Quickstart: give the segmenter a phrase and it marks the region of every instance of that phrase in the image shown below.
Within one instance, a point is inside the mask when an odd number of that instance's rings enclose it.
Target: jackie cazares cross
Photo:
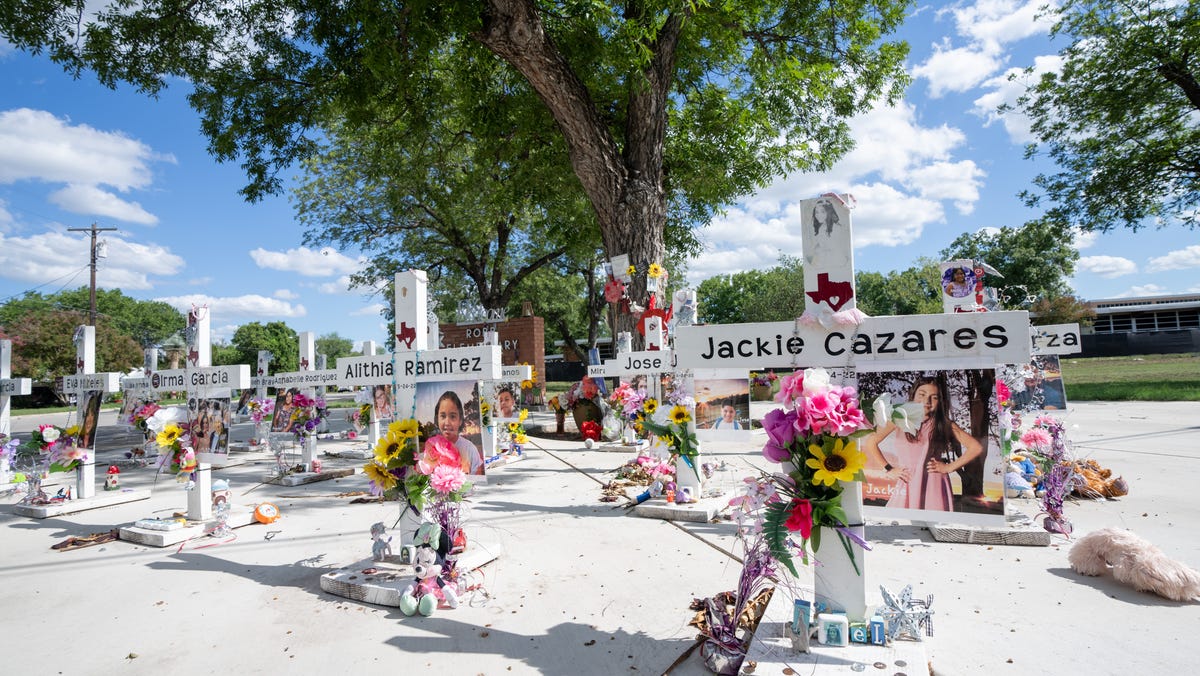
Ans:
[[[672,366],[678,369],[800,369],[812,367],[833,367],[853,378],[856,372],[955,369],[994,369],[997,364],[1027,362],[1030,354],[1029,324],[1027,312],[994,312],[901,316],[867,317],[856,309],[849,196],[827,195],[801,203],[806,306],[804,315],[794,321],[713,325],[681,326],[676,329]],[[814,572],[816,600],[846,613],[851,622],[866,620],[867,601],[864,552],[858,547],[855,566],[841,546],[823,547],[818,555],[822,565]],[[841,498],[853,534],[864,541],[862,492],[858,482],[849,482]],[[838,217],[824,220],[830,226],[814,229],[817,210],[832,209]],[[922,518],[935,523],[940,516],[931,511]],[[945,518],[958,520],[962,515],[946,511]]]

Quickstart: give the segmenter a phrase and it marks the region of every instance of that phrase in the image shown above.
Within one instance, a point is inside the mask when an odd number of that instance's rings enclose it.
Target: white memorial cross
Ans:
[[[276,389],[299,388],[306,397],[315,397],[319,387],[324,394],[326,386],[338,385],[338,371],[334,369],[319,370],[315,368],[316,361],[315,348],[315,332],[302,332],[298,334],[300,371],[275,374],[273,381]],[[302,462],[306,471],[312,471],[312,463],[316,456],[316,429],[313,434],[305,435],[302,447]]]
[[[208,307],[193,308],[189,315],[187,333],[189,356],[183,369],[164,370],[153,373],[150,379],[151,389],[157,392],[168,391],[185,391],[189,398],[230,398],[232,389],[242,389],[250,386],[250,366],[243,364],[211,367],[211,344]],[[195,485],[188,491],[188,505],[187,518],[192,521],[206,521],[212,518],[212,463],[224,460],[223,454],[201,453],[197,448],[196,457],[198,464],[195,473]]]
[[[997,363],[1020,363],[1029,360],[1030,345],[1027,312],[1002,312],[866,317],[855,309],[852,240],[849,208],[841,197],[831,195],[801,203],[807,311],[797,321],[676,327],[674,355],[677,366],[695,369],[722,368],[780,368],[831,367],[869,371],[973,368],[994,368]],[[846,611],[851,621],[864,620],[867,606],[865,556],[856,556],[858,572],[831,538],[818,554],[823,564],[815,577],[817,598]],[[842,503],[855,536],[864,537],[861,492],[855,482],[844,489]]]
[[[88,423],[87,419],[88,399],[85,394],[110,393],[120,391],[120,373],[95,373],[95,326],[79,326],[76,331],[74,341],[77,349],[76,374],[65,376],[63,380],[63,393],[77,395],[78,420],[81,435],[87,431]],[[87,499],[95,497],[95,475],[96,435],[94,431],[91,439],[87,439],[88,456],[76,468],[76,487],[74,499]],[[98,420],[94,422],[98,428]]]
[[[32,382],[30,378],[12,378],[11,369],[12,341],[5,339],[0,341],[0,437],[11,437],[10,417],[11,411],[11,397],[30,394]],[[0,487],[4,487],[10,482],[11,468],[10,464],[11,458],[0,459]]]
[[[396,335],[395,352],[385,355],[365,355],[358,357],[342,357],[337,360],[337,385],[341,387],[370,386],[380,383],[390,383],[395,394],[394,409],[398,420],[415,417],[416,384],[422,382],[476,380],[498,380],[501,376],[501,358],[499,345],[487,345],[447,349],[429,349],[427,279],[425,271],[411,270],[395,274],[395,311]]]

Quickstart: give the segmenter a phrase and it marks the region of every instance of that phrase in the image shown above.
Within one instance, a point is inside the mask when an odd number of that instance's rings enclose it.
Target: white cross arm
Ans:
[[[275,376],[256,376],[251,378],[250,387],[258,388],[276,387]]]
[[[0,396],[14,396],[27,395],[31,394],[32,379],[28,378],[8,378],[6,379],[0,379]]]
[[[674,370],[673,352],[664,350],[652,350],[648,351],[628,352],[619,353],[614,359],[606,361],[603,365],[592,365],[588,367],[588,376],[596,377],[661,373]]]
[[[77,394],[90,391],[117,392],[120,388],[120,373],[80,373],[63,376],[63,392],[71,394]]]
[[[153,373],[150,378],[151,388],[155,391],[180,391],[197,392],[212,388],[225,389],[250,387],[250,370],[248,365],[242,364],[199,368],[166,370]]]
[[[271,377],[272,383],[267,386],[282,387],[297,387],[312,388],[337,385],[339,381],[337,369],[326,369],[279,373]]]
[[[151,379],[148,377],[123,377],[120,382],[121,389],[132,394],[137,394],[151,391]]]
[[[1076,323],[1065,324],[1030,326],[1032,355],[1060,355],[1075,354],[1081,352],[1080,326]]]
[[[920,364],[972,359],[984,364],[1027,362],[1030,357],[1028,312],[999,312],[870,317],[857,326],[827,328],[790,322],[753,323],[678,327],[675,346],[676,366],[680,368],[774,368],[857,365],[862,366],[874,362],[909,361],[920,369]]]
[[[375,384],[466,380],[500,380],[502,371],[499,345],[482,345],[469,347],[357,357],[343,357],[338,359],[338,385],[344,387]]]
[[[510,365],[501,367],[501,379],[505,381],[523,381],[532,379],[532,367],[529,365]]]

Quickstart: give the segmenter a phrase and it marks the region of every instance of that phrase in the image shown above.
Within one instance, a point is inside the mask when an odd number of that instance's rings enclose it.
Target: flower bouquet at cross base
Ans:
[[[621,381],[608,400],[615,416],[621,427],[618,434],[627,429],[633,428],[642,412],[643,404],[649,395],[644,388],[634,388],[629,382]]]
[[[744,550],[743,565],[736,590],[705,599],[694,605],[693,609],[701,611],[693,622],[699,629],[702,637],[701,654],[706,666],[716,674],[736,674],[744,658],[752,630],[764,610],[767,597],[762,595],[772,587],[777,576],[777,561],[773,557],[764,534],[766,507],[782,501],[771,479],[746,477],[744,493],[730,500],[732,515],[737,525],[737,538]]]
[[[890,394],[881,395],[873,404],[874,423],[870,422],[859,405],[856,388],[832,385],[828,372],[817,367],[782,377],[776,399],[784,408],[770,411],[762,421],[769,440],[762,450],[765,459],[783,464],[783,471],[770,475],[779,499],[768,502],[764,522],[764,536],[773,557],[795,575],[790,548],[798,549],[803,562],[807,564],[810,552],[815,554],[821,547],[822,528],[834,529],[857,572],[851,541],[868,550],[867,544],[853,532],[842,503],[845,482],[861,481],[866,455],[858,448],[857,439],[867,434],[876,426],[893,420],[900,429],[916,431],[924,408],[919,404],[892,405]],[[790,537],[794,533],[800,536],[799,545]]]
[[[78,436],[80,429],[77,425],[66,428],[45,424],[32,431],[30,439],[17,448],[17,455],[30,469],[42,472],[65,472],[72,471],[89,458],[87,450],[78,446]]]
[[[1064,512],[1065,500],[1081,480],[1074,468],[1075,464],[1067,442],[1065,429],[1061,421],[1050,416],[1040,416],[1034,419],[1032,428],[1020,434],[1019,443],[1042,472],[1040,488],[1044,492],[1041,499],[1042,513],[1046,515],[1042,525],[1046,531],[1067,536],[1071,534],[1073,527]],[[1020,419],[1014,414],[1016,431],[1020,429]]]
[[[273,398],[252,398],[248,404],[249,414],[253,422],[257,424],[261,423],[269,419],[274,412],[275,402]]]
[[[127,424],[137,429],[145,435],[151,434],[148,426],[147,421],[161,408],[157,402],[151,401],[139,402],[133,409],[126,421]]]
[[[667,447],[671,461],[680,460],[693,471],[698,482],[703,482],[698,464],[699,442],[689,423],[693,420],[688,400],[682,398],[669,409],[659,405],[656,399],[648,398],[642,402],[642,411],[634,421],[635,429],[640,433],[644,431],[654,435]]]
[[[374,456],[363,468],[370,482],[372,495],[381,495],[387,500],[402,500],[420,514],[430,502],[442,501],[460,502],[471,490],[461,456],[453,444],[440,435],[430,437],[421,448],[420,443],[420,425],[414,418],[392,422],[375,447]]]
[[[507,433],[511,450],[513,445],[520,447],[528,443],[528,438],[524,423],[527,419],[529,414],[527,409],[522,408],[519,413],[516,421],[509,422],[505,424],[505,432]]]
[[[188,432],[189,426],[187,422],[172,421],[162,426],[155,439],[160,449],[160,468],[165,468],[176,476],[177,481],[189,484],[189,489],[194,479],[194,473],[198,468],[198,462],[193,448],[185,442],[191,438]]]
[[[323,397],[319,396],[311,397],[298,392],[293,398],[294,408],[291,414],[291,427],[299,440],[314,435],[327,415],[326,403]]]

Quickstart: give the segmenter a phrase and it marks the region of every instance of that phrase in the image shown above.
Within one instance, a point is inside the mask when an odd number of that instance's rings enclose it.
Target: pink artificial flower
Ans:
[[[773,462],[782,462],[790,457],[787,447],[793,442],[797,433],[796,423],[798,414],[798,410],[786,411],[778,409],[772,409],[765,416],[762,422],[764,429],[768,436],[768,441],[763,450],[764,457]]]
[[[430,475],[430,485],[438,492],[444,495],[448,494],[461,488],[465,480],[465,475],[463,471],[460,467],[452,465],[439,465],[435,467]]]
[[[792,374],[785,376],[781,379],[779,392],[775,395],[775,400],[788,409],[792,408],[794,400],[802,396],[803,392],[803,371],[797,371]]]
[[[1046,430],[1036,427],[1029,430],[1022,435],[1020,440],[1027,448],[1035,450],[1040,449],[1048,449],[1052,443],[1051,435]]]
[[[791,513],[785,523],[785,527],[790,531],[799,531],[802,538],[807,539],[811,536],[812,524],[812,506],[810,501],[806,499],[798,499],[793,501],[793,505]]]
[[[420,473],[426,475],[431,475],[438,466],[452,466],[461,469],[461,457],[456,447],[442,435],[437,435],[427,440],[424,448],[424,452],[417,464],[417,468]]]
[[[1002,406],[1008,404],[1011,398],[1011,393],[1009,387],[1002,381],[998,381],[996,384],[996,390],[998,402]]]

